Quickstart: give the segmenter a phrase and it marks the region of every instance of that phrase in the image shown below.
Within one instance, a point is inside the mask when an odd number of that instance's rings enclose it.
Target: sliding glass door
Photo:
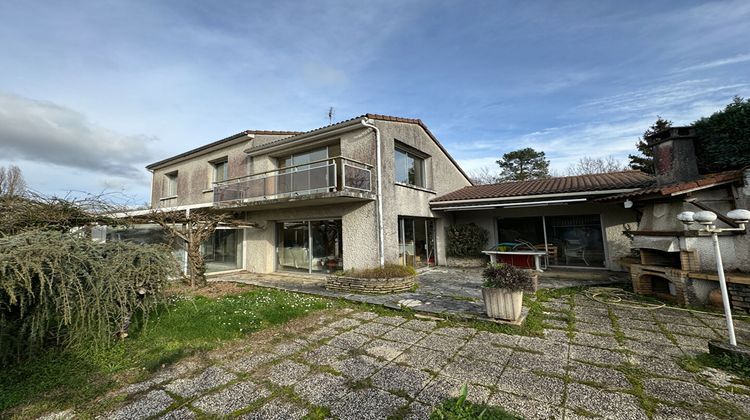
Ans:
[[[206,272],[210,273],[241,269],[242,267],[242,239],[243,231],[240,229],[217,229],[202,245],[202,251],[206,265]]]
[[[294,271],[312,273],[330,273],[343,269],[343,241],[341,220],[319,220],[317,221],[298,221],[277,223],[277,269],[281,271]]]
[[[414,267],[422,267],[436,264],[435,247],[435,238],[434,219],[420,218],[399,217],[398,223],[399,231],[399,260],[402,265],[408,265]]]
[[[514,244],[529,244],[541,250],[547,250],[549,265],[588,267],[606,267],[606,257],[600,215],[572,215],[570,216],[544,216],[498,219],[498,235],[499,243]]]

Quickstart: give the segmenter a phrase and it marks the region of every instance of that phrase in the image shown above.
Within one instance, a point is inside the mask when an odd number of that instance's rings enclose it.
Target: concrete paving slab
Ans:
[[[349,317],[364,321],[369,321],[374,319],[378,317],[379,315],[373,312],[367,311],[363,312],[354,312],[348,315]]]
[[[552,374],[565,375],[567,369],[568,361],[566,357],[559,357],[559,355],[539,354],[521,351],[514,351],[508,360],[508,367],[529,370],[538,370]]]
[[[234,361],[228,361],[225,366],[227,368],[233,371],[246,373],[274,360],[279,356],[268,353],[259,353],[257,354],[253,354]]]
[[[463,383],[472,383],[487,386],[494,386],[497,382],[503,370],[503,365],[496,363],[465,358],[456,358],[444,367],[441,373]]]
[[[148,393],[129,404],[109,414],[104,418],[116,420],[145,419],[154,416],[167,409],[174,401],[167,393],[162,390],[155,390]]]
[[[570,359],[604,365],[618,365],[626,360],[623,354],[608,350],[584,346],[574,345],[570,345]]]
[[[269,381],[279,386],[287,386],[292,385],[300,381],[309,373],[310,369],[309,367],[303,364],[288,360],[286,360],[272,367],[267,377]]]
[[[427,336],[427,334],[423,332],[398,327],[383,335],[380,337],[383,339],[409,344],[413,344]]]
[[[410,345],[403,343],[378,339],[375,339],[363,346],[361,349],[371,356],[386,361],[390,361],[396,358],[404,352]]]
[[[394,326],[398,326],[408,321],[407,320],[407,319],[402,317],[392,316],[382,316],[373,320],[373,322],[381,323]]]
[[[419,331],[428,332],[436,328],[438,322],[432,321],[426,321],[422,320],[412,319],[401,325],[400,327]]]
[[[355,333],[352,331],[348,331],[332,338],[328,343],[329,346],[337,347],[343,349],[348,350],[352,350],[356,349],[360,347],[371,339],[370,337],[363,335]]]
[[[573,344],[583,345],[593,347],[607,349],[617,349],[620,345],[613,335],[604,336],[591,334],[583,332],[577,332],[571,342]]]
[[[463,338],[467,339],[472,337],[477,334],[477,330],[473,328],[463,327],[444,327],[435,329],[432,333],[434,334],[448,336],[448,337]]]
[[[496,388],[503,391],[520,395],[551,405],[555,406],[562,403],[563,392],[565,388],[565,383],[563,380],[539,375],[529,370],[517,369],[508,367],[505,370],[497,383]]]
[[[170,412],[158,418],[161,420],[189,420],[197,418],[197,416],[195,412],[186,407],[182,407],[178,409]]]
[[[467,383],[450,377],[438,376],[428,383],[415,399],[428,405],[435,406],[439,405],[446,399],[459,397],[462,386]],[[478,403],[485,403],[491,393],[490,388],[475,384],[468,384],[468,389],[467,400]]]
[[[451,356],[450,354],[444,352],[416,346],[414,346],[401,353],[394,361],[394,363],[401,364],[425,370],[440,371],[448,362]]]
[[[435,407],[415,401],[409,405],[408,409],[408,413],[404,419],[405,420],[421,420],[428,419]]]
[[[358,320],[349,318],[343,318],[328,325],[328,327],[337,329],[346,330],[354,328],[362,324],[362,322]]]
[[[561,406],[556,406],[543,403],[538,400],[508,393],[502,391],[498,391],[491,396],[488,401],[488,405],[500,407],[511,413],[518,415],[527,420],[540,420],[563,419],[564,408]]]
[[[669,379],[655,378],[643,380],[644,392],[653,397],[670,402],[685,402],[698,404],[702,400],[708,400],[713,399],[717,396],[713,391],[700,384]]]
[[[616,390],[617,389],[623,390],[632,388],[632,386],[624,374],[616,370],[608,368],[602,368],[573,361],[570,363],[568,372],[572,380],[579,382],[584,382],[589,385],[593,384],[597,387]]]
[[[246,414],[240,417],[240,419],[247,420],[299,420],[304,418],[308,413],[307,409],[298,405],[285,401],[275,399],[268,402],[255,412]]]
[[[407,405],[407,400],[403,398],[378,389],[369,388],[354,391],[346,395],[331,407],[331,413],[341,420],[373,420],[386,418],[394,413],[401,407]]]
[[[349,392],[346,379],[340,376],[336,376],[329,373],[319,373],[308,377],[294,386],[295,393],[306,400],[315,405],[322,406],[329,406]]]
[[[356,333],[372,337],[378,337],[384,335],[396,327],[384,323],[370,322],[365,324],[361,325],[353,330],[352,331]]]
[[[568,385],[568,395],[566,403],[566,418],[584,418],[586,417],[576,415],[576,409],[582,409],[588,412],[608,419],[637,420],[646,420],[648,417],[641,407],[637,398],[629,394],[614,392],[602,392],[598,389],[582,384],[572,383]]]
[[[215,393],[206,395],[198,399],[192,403],[193,406],[206,413],[217,415],[226,415],[243,408],[262,398],[269,396],[271,392],[250,381],[244,381],[230,386]]]
[[[377,387],[396,394],[405,393],[413,398],[432,380],[432,376],[424,371],[417,369],[396,365],[390,365],[385,367],[372,376],[371,379],[373,386]]]
[[[505,364],[513,351],[512,349],[505,347],[498,347],[489,342],[484,341],[480,339],[472,339],[459,351],[459,355],[463,357],[468,357],[474,359],[484,360],[503,365]]]
[[[430,334],[419,341],[414,345],[421,347],[427,348],[444,352],[453,355],[467,343],[467,339],[456,337],[450,337],[442,335]]]
[[[235,379],[236,376],[219,367],[209,367],[199,375],[189,378],[184,378],[178,379],[168,384],[164,388],[168,391],[184,398],[191,397],[225,384]]]
[[[361,355],[337,361],[333,363],[333,368],[340,372],[347,377],[356,381],[364,379],[370,376],[385,365],[385,362],[369,356]]]
[[[656,406],[652,420],[672,420],[676,419],[685,420],[710,420],[717,419],[719,418],[708,413],[665,405],[663,403]]]
[[[327,345],[323,345],[304,354],[304,359],[309,362],[320,365],[331,365],[336,361],[348,357],[348,351],[344,349],[337,347]]]

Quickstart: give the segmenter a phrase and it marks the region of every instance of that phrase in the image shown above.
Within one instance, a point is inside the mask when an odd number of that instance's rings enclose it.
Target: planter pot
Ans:
[[[514,321],[519,319],[521,315],[523,291],[509,291],[508,289],[490,288],[483,288],[482,290],[487,316],[493,318]]]

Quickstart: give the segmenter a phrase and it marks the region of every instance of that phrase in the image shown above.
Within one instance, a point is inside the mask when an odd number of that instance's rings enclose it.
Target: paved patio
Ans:
[[[237,273],[220,276],[211,279],[217,281],[231,281],[322,296],[347,299],[353,301],[380,305],[397,310],[404,306],[409,306],[414,311],[437,316],[450,315],[454,317],[469,319],[486,319],[481,292],[481,268],[449,268],[442,267],[424,270],[420,273],[417,280],[418,287],[414,292],[380,295],[359,294],[325,290],[325,277],[320,275],[314,276],[298,274],[267,274]],[[622,278],[615,277],[611,279],[594,281],[590,280],[577,280],[569,278],[543,277],[540,280],[540,288],[552,289],[579,286],[609,285],[621,282]]]
[[[594,416],[616,419],[646,419],[649,412],[656,419],[750,418],[750,388],[732,383],[729,376],[713,369],[695,373],[683,370],[677,362],[681,357],[707,351],[706,340],[722,336],[723,320],[715,316],[664,308],[657,310],[640,310],[602,304],[580,293],[544,303],[548,327],[543,337],[530,337],[487,332],[464,326],[351,309],[331,310],[294,321],[278,330],[258,333],[245,342],[211,352],[204,357],[179,363],[117,393],[127,399],[103,417],[128,420],[155,416],[172,419],[202,416],[228,416],[249,419],[297,419],[313,414],[342,419],[425,418],[444,399],[456,395],[462,383],[470,384],[469,399],[503,407],[528,419],[554,418],[576,419]],[[750,325],[743,321],[737,325],[741,341],[750,342]]]

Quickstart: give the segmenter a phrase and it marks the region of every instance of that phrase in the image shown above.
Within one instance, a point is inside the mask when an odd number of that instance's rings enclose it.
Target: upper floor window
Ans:
[[[398,148],[395,148],[395,178],[396,182],[421,187],[425,187],[424,166],[424,159],[406,151]]]
[[[170,197],[177,196],[178,173],[179,172],[176,171],[165,174],[164,197]]]
[[[228,161],[226,157],[222,159],[211,162],[213,169],[213,182],[220,182],[224,181],[228,179]]]

